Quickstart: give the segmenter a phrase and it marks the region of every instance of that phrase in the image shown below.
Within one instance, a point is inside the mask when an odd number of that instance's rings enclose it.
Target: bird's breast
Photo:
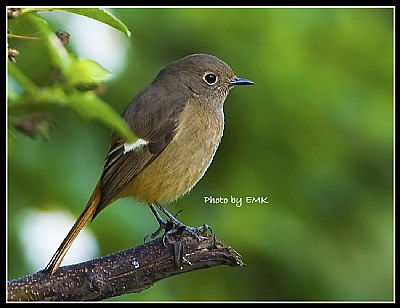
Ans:
[[[211,163],[223,135],[224,121],[224,116],[222,108],[214,109],[196,100],[191,100],[181,113],[178,120],[177,133],[171,141],[159,156],[135,177],[130,186],[129,190],[131,195],[141,201],[148,203],[168,203],[175,200],[192,189],[195,184],[201,179]]]

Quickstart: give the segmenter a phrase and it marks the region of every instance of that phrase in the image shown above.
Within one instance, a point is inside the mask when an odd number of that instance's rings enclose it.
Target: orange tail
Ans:
[[[86,207],[69,232],[44,270],[51,275],[56,272],[56,271],[60,266],[65,256],[73,242],[83,228],[86,224],[92,217],[96,211],[101,197],[100,187],[99,183],[98,183],[90,198]]]

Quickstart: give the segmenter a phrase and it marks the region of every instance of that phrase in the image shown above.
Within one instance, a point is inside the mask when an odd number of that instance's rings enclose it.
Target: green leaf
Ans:
[[[9,20],[8,27],[9,34],[19,36],[32,37],[43,40],[46,44],[48,51],[53,63],[65,74],[69,73],[71,62],[71,57],[61,42],[49,26],[46,20],[33,12],[29,13],[26,13],[17,18]]]
[[[42,18],[34,13],[28,13],[18,16],[20,17],[8,20],[8,34],[11,34],[21,36],[33,37],[38,39],[42,39],[46,37],[51,30],[48,25],[47,21]]]
[[[37,110],[53,108],[59,105],[70,107],[84,119],[97,119],[118,132],[128,142],[133,142],[137,139],[133,134],[126,122],[107,104],[95,95],[93,91],[81,92],[76,90],[77,86],[88,86],[95,85],[108,79],[110,75],[108,71],[94,61],[77,59],[74,55],[68,53],[65,48],[44,19],[33,10],[25,12],[17,18],[8,21],[8,32],[15,38],[33,38],[41,40],[45,44],[49,59],[54,67],[58,68],[65,78],[49,87],[40,87],[27,76],[13,63],[8,64],[8,73],[12,81],[9,85],[13,87],[8,96],[8,110],[16,112],[20,111],[29,112]],[[130,33],[122,23],[112,15],[102,9],[64,9],[67,11],[87,16],[106,23],[126,33]],[[50,8],[41,11],[49,11],[54,10]]]
[[[66,103],[65,94],[63,89],[59,86],[55,86],[47,88],[38,87],[13,63],[8,64],[8,74],[14,80],[8,85],[10,90],[10,86],[19,87],[18,91],[18,95],[8,95],[8,108],[31,108],[36,106],[40,107],[44,105],[60,104],[65,105]]]
[[[46,42],[48,47],[48,51],[50,56],[52,60],[52,63],[56,65],[64,75],[68,75],[71,69],[71,65],[73,61],[73,60],[72,56],[68,53],[66,49],[59,39],[53,32],[49,32],[46,37]]]
[[[68,80],[69,83],[74,86],[78,86],[98,84],[107,80],[111,77],[111,73],[96,62],[92,60],[86,59],[82,60],[76,59],[73,62]]]
[[[37,86],[14,64],[16,63],[8,63],[8,74],[13,77],[13,82],[8,85],[9,87],[13,85],[13,83],[15,83],[23,89],[23,91],[33,93],[37,91]],[[10,87],[9,90],[10,92]]]
[[[89,119],[94,118],[100,120],[105,124],[110,127],[114,129],[128,142],[133,142],[138,139],[132,132],[127,124],[116,111],[112,109],[109,105],[99,98],[90,92],[78,92],[71,94],[68,98],[69,103],[73,110],[78,113],[81,117],[85,119]]]
[[[125,24],[123,23],[117,18],[106,10],[99,8],[57,8],[58,10],[62,10],[64,11],[81,15],[94,19],[109,25],[110,26],[118,30],[124,32],[129,38],[131,34],[131,33]]]

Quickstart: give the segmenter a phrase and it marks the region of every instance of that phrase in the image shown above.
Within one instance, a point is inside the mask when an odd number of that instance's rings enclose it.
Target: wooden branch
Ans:
[[[201,241],[185,231],[181,235],[174,234],[167,238],[165,245],[161,239],[157,239],[142,245],[86,262],[59,268],[56,273],[50,276],[41,271],[8,282],[8,301],[96,301],[128,293],[137,293],[152,286],[156,282],[167,277],[192,271],[221,265],[238,266],[245,266],[239,254],[213,237],[205,236]]]

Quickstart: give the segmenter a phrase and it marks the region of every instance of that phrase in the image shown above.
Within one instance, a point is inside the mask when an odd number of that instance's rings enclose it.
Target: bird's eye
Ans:
[[[203,80],[208,84],[211,85],[215,84],[217,80],[217,76],[215,74],[211,73],[207,73],[203,76]]]

